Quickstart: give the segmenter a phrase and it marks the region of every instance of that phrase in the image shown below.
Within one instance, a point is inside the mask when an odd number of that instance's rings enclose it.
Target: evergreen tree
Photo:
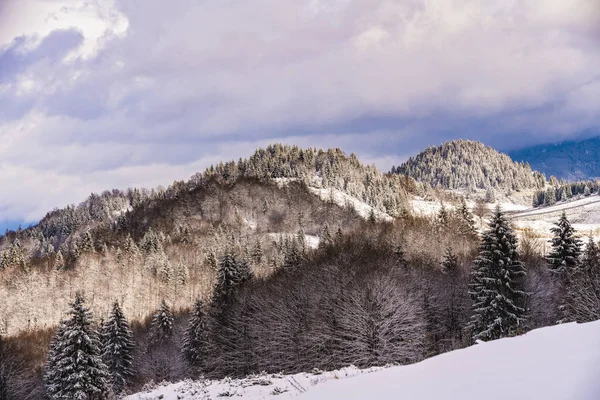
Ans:
[[[437,221],[438,225],[442,231],[444,231],[448,229],[449,225],[449,217],[448,212],[443,202],[437,216]]]
[[[587,244],[583,253],[582,264],[581,266],[584,271],[589,272],[593,271],[595,272],[600,270],[600,249],[594,240],[593,235],[592,237],[591,233]]]
[[[333,239],[329,229],[328,225],[326,224],[323,230],[323,232],[321,236],[320,244],[323,246],[327,247],[332,245],[333,243]]]
[[[64,337],[65,331],[65,321],[60,321],[59,326],[53,338],[49,349],[43,377],[46,393],[50,399],[56,399],[62,385],[61,378],[61,372],[57,369],[57,364],[61,357],[64,350],[64,345],[67,343]]]
[[[150,328],[150,345],[158,345],[163,343],[172,337],[174,317],[169,307],[164,299],[163,299],[160,307],[153,316]]]
[[[124,388],[127,382],[133,375],[133,367],[132,369],[133,358],[132,354],[133,348],[133,334],[118,302],[115,300],[109,319],[102,327],[102,341],[104,346],[102,358],[107,367],[110,374],[112,387],[115,393],[120,393]]]
[[[556,192],[555,188],[552,187],[547,189],[544,198],[544,205],[549,206],[554,205],[557,201],[556,196]]]
[[[464,198],[461,198],[461,205],[457,210],[457,214],[459,218],[460,224],[459,230],[461,235],[465,237],[474,237],[477,233],[475,222],[473,215],[469,209]]]
[[[94,244],[92,236],[90,231],[88,230],[83,236],[81,244],[79,248],[80,252],[94,252]]]
[[[566,216],[564,211],[559,220],[551,230],[554,235],[552,242],[552,250],[547,259],[550,269],[558,275],[563,281],[568,278],[568,274],[572,273],[579,263],[579,259],[581,252],[581,241],[575,235],[576,233]]]
[[[194,310],[185,333],[183,341],[183,352],[184,356],[189,363],[194,366],[201,366],[206,362],[208,338],[208,330],[206,316],[203,304],[199,298],[194,305]]]
[[[442,272],[449,275],[456,275],[459,269],[458,259],[455,254],[453,254],[451,247],[447,247],[444,259],[441,264]]]
[[[263,260],[263,254],[261,245],[259,240],[257,239],[252,252],[252,261],[256,264],[261,264]]]
[[[481,242],[479,254],[476,259],[471,273],[470,294],[473,300],[473,312],[469,326],[474,340],[494,340],[512,334],[525,320],[524,298],[525,294],[521,287],[520,278],[525,275],[525,270],[517,252],[517,239],[509,225],[501,209],[497,207]]]
[[[226,301],[228,297],[232,294],[237,286],[253,278],[252,270],[249,264],[243,260],[239,261],[234,258],[234,256],[227,250],[221,259],[217,276],[217,281],[213,293],[213,302],[217,302]]]
[[[494,191],[492,188],[488,188],[486,191],[485,200],[488,203],[494,203],[496,200]]]
[[[97,400],[106,399],[109,393],[107,366],[103,363],[101,356],[100,342],[98,338],[98,334],[92,327],[93,322],[91,313],[84,305],[84,299],[82,293],[77,293],[69,313],[70,318],[61,325],[53,342],[46,370],[46,386],[48,396],[53,399],[64,399]]]

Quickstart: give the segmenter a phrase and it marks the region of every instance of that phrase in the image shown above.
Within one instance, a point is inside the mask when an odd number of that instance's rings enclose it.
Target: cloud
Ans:
[[[176,0],[168,3],[158,0],[96,0],[77,2],[69,0],[9,0],[0,6],[0,44],[0,220],[37,219],[50,208],[81,200],[91,191],[134,185],[150,186],[182,178],[216,160],[249,155],[254,147],[274,140],[324,147],[340,147],[385,169],[424,147],[457,137],[479,139],[503,149],[534,142],[563,138],[599,129],[598,88],[600,65],[600,7],[596,0],[559,1],[525,0],[505,2],[416,0],[408,1],[379,1],[258,0],[251,2]]]

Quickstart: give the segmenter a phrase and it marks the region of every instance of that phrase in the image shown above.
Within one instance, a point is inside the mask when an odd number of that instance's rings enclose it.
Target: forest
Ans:
[[[519,238],[504,210],[481,203],[478,222],[463,197],[442,193],[405,175],[383,174],[336,150],[325,151],[274,145],[245,160],[215,166],[185,182],[176,182],[167,189],[116,191],[91,196],[84,204],[50,212],[37,226],[5,234],[0,240],[3,260],[0,269],[3,333],[0,338],[0,399],[113,399],[159,382],[203,377],[239,377],[262,372],[288,373],[335,369],[350,365],[363,367],[413,363],[432,356],[483,341],[521,334],[531,329],[568,321],[590,321],[600,318],[600,252],[592,238],[584,245],[565,215],[555,222],[551,250],[544,258],[537,252],[540,238],[524,235]],[[432,217],[411,213],[407,198],[411,195],[440,196],[446,204]],[[334,190],[361,199],[371,210],[365,217],[349,206],[332,201]],[[331,198],[321,198],[312,190],[316,185],[332,192]]]

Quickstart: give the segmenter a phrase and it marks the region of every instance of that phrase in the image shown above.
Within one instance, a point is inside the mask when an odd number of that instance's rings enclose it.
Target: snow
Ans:
[[[341,190],[332,188],[322,188],[322,178],[316,175],[312,177],[310,182],[309,191],[316,195],[325,201],[331,201],[342,207],[346,207],[347,206],[353,208],[362,218],[366,219],[370,217],[372,210],[378,220],[389,221],[394,219],[386,213],[379,211],[357,198],[352,196]],[[297,178],[273,178],[273,180],[279,187],[283,187],[290,182],[300,180]]]
[[[483,343],[437,356],[412,365],[386,368],[374,368],[362,371],[352,367],[320,374],[272,375],[261,375],[240,380],[202,381],[187,381],[159,387],[149,392],[128,396],[129,400],[219,399],[230,393],[234,398],[255,399],[278,399],[296,397],[300,400],[352,399],[368,399],[389,400],[401,398],[415,400],[453,399],[470,400],[540,399],[549,400],[563,400],[567,399],[588,400],[600,398],[600,382],[597,378],[600,374],[600,321],[583,324],[572,323],[538,329],[521,336]]]
[[[305,234],[304,237],[306,245],[310,248],[314,249],[318,248],[320,242],[320,238],[318,236]],[[274,240],[280,240],[286,238],[289,240],[294,239],[298,236],[292,233],[282,233],[272,232],[267,235]]]
[[[441,201],[435,201],[427,200],[421,197],[417,196],[413,196],[411,200],[411,204],[413,213],[422,216],[429,216],[437,214],[441,208]],[[446,207],[450,207],[447,204]]]
[[[367,219],[371,215],[372,209],[377,220],[392,221],[393,219],[389,214],[377,210],[364,202],[340,190],[331,188],[323,188],[309,187],[310,191],[325,201],[331,201],[342,207],[348,206],[353,208],[361,217]]]
[[[512,214],[513,221],[518,228],[531,228],[538,232],[542,237],[547,238],[553,237],[550,230],[558,219],[563,211],[566,212],[568,218],[580,235],[587,235],[591,232],[594,236],[598,237],[600,233],[600,196],[594,195],[566,202],[561,202],[552,206],[537,208],[530,208],[526,210]]]

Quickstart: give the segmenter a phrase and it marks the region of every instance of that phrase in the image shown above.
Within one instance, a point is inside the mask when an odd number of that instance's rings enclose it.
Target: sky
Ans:
[[[113,188],[166,186],[176,180],[185,179],[215,162],[249,156],[255,148],[275,142],[321,147],[339,147],[348,153],[355,152],[362,161],[387,170],[426,147],[457,138],[476,139],[503,150],[600,133],[600,0],[510,0],[498,1],[460,0],[125,0],[0,0],[0,229],[35,222],[53,208],[83,201],[90,193]]]

